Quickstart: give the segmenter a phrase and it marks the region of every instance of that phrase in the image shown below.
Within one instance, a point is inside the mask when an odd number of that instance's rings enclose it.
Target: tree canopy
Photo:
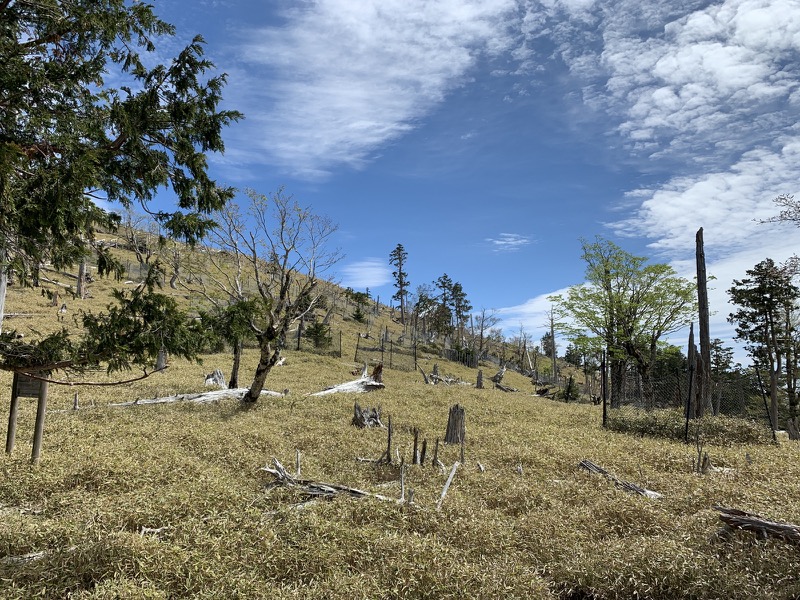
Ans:
[[[685,327],[696,313],[695,287],[693,283],[678,276],[671,266],[664,264],[647,264],[647,258],[630,254],[612,242],[599,237],[593,242],[582,240],[583,258],[587,265],[586,283],[569,288],[565,296],[552,297],[558,311],[575,323],[571,333],[590,332],[601,339],[607,351],[612,368],[612,404],[624,385],[623,377],[626,363],[632,362],[647,384],[657,355],[658,341],[664,336]]]
[[[173,27],[159,19],[148,4],[118,0],[5,0],[0,2],[0,147],[0,324],[7,277],[12,272],[22,281],[47,260],[59,269],[73,264],[85,256],[99,226],[114,226],[120,218],[100,207],[99,202],[117,203],[126,209],[136,203],[149,212],[168,234],[194,243],[213,225],[210,213],[223,207],[234,191],[215,182],[208,173],[207,152],[223,152],[222,128],[241,117],[238,112],[218,109],[226,75],[213,73],[214,65],[204,57],[204,40],[198,35],[168,64],[153,64],[158,39],[176,34]],[[152,209],[149,204],[161,189],[171,189],[176,197],[174,210]],[[119,348],[120,352],[134,353],[147,348]],[[102,252],[98,263],[102,272],[104,263]]]

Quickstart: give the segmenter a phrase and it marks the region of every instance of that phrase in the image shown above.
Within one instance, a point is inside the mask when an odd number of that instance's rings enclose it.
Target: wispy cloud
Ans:
[[[517,8],[516,0],[370,0],[354,3],[349,0],[317,0],[285,13],[286,21],[281,27],[269,27],[249,32],[239,52],[246,63],[248,81],[265,80],[263,87],[252,87],[246,92],[247,104],[256,108],[247,125],[259,131],[257,136],[248,131],[248,139],[261,139],[260,152],[249,155],[307,177],[321,177],[333,166],[347,165],[358,168],[381,146],[409,132],[451,90],[463,84],[481,55],[501,53],[510,47],[512,38],[508,33],[509,17]]]
[[[512,233],[500,233],[497,238],[485,238],[485,241],[489,243],[493,252],[515,252],[532,243],[531,237]]]
[[[370,257],[362,260],[350,263],[342,267],[342,285],[346,287],[350,287],[356,290],[362,290],[366,288],[376,288],[390,282],[391,278],[391,272],[385,260]]]

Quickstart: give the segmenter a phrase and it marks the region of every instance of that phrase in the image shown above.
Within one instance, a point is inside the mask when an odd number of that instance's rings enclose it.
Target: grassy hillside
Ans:
[[[288,351],[287,365],[273,370],[266,383],[271,390],[291,390],[286,397],[264,398],[249,410],[228,399],[214,403],[107,407],[108,403],[203,389],[203,374],[217,367],[229,371],[228,354],[206,356],[202,366],[175,361],[166,372],[124,387],[52,387],[41,465],[28,464],[36,401],[23,399],[14,455],[0,458],[0,597],[7,598],[773,598],[800,598],[800,546],[743,532],[721,532],[715,505],[739,508],[776,520],[800,523],[798,445],[705,445],[715,465],[728,470],[695,474],[696,447],[666,440],[637,437],[601,430],[599,407],[559,403],[533,396],[529,380],[508,372],[505,382],[522,391],[510,394],[465,386],[424,386],[420,374],[385,370],[386,389],[366,395],[307,396],[325,387],[352,379],[352,353],[357,324],[339,319],[334,326],[346,328],[343,359]],[[406,467],[405,486],[414,490],[414,504],[342,497],[305,504],[300,490],[266,487],[274,478],[261,469],[276,457],[294,473],[296,452],[300,452],[302,478],[350,486],[398,499],[400,466],[371,464],[356,458],[379,458],[386,445],[386,429],[357,430],[350,425],[354,400],[391,414],[398,453],[410,464],[414,427],[430,442],[444,436],[449,408],[457,403],[466,408],[466,455],[438,512],[435,507],[460,448],[440,448],[441,469],[428,465]],[[57,309],[36,291],[11,290],[7,311],[37,315],[12,318],[6,325],[44,330],[59,325]],[[577,465],[587,457],[622,478],[663,494],[657,501],[629,494]],[[439,361],[440,370],[473,382],[476,373],[459,365]],[[102,306],[108,283],[97,282],[88,305]],[[245,354],[243,382],[255,367],[255,351]],[[10,376],[0,373],[0,388],[10,392]],[[76,390],[82,409],[70,411]],[[430,372],[434,358],[426,358],[422,368]],[[80,302],[67,300],[69,312]]]

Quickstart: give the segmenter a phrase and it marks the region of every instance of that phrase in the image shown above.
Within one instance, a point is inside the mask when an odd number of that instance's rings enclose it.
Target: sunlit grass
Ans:
[[[231,357],[225,353],[205,357],[202,365],[173,360],[167,371],[134,384],[111,388],[52,386],[41,465],[28,464],[36,401],[23,399],[14,454],[0,459],[0,595],[4,598],[635,598],[792,598],[800,595],[800,548],[743,532],[721,537],[715,505],[735,507],[778,520],[800,523],[798,444],[743,443],[710,436],[704,442],[714,464],[729,471],[695,474],[696,447],[674,440],[602,430],[600,406],[554,402],[533,396],[530,381],[510,371],[504,381],[519,393],[460,386],[425,386],[419,373],[384,371],[385,390],[365,395],[307,396],[326,387],[353,379],[352,347],[347,345],[342,359],[288,352],[286,365],[273,370],[266,383],[270,390],[290,389],[288,396],[266,397],[248,409],[229,399],[217,403],[108,407],[110,403],[203,390],[203,375],[218,366],[228,375]],[[400,497],[399,465],[381,466],[355,460],[380,457],[386,446],[386,430],[358,430],[350,425],[353,402],[381,407],[385,422],[391,415],[395,446],[406,464],[406,495],[414,489],[414,505],[341,497],[297,507],[306,498],[293,489],[264,490],[271,477],[260,468],[276,457],[292,472],[299,450],[303,477]],[[438,512],[436,506],[451,465],[460,458],[460,447],[440,447],[444,471],[429,465],[435,439],[444,437],[449,407],[457,403],[466,408],[465,458]],[[621,478],[664,494],[659,501],[630,495],[598,476],[577,468],[588,457]],[[42,330],[59,324],[55,309],[36,299],[24,301],[11,295],[9,312],[42,311],[34,323]],[[428,465],[410,465],[414,427],[428,442]],[[476,371],[441,361],[440,370],[473,383]],[[248,349],[241,375],[245,386],[258,357]],[[40,558],[23,563],[9,558],[42,551]],[[0,388],[10,393],[10,375],[0,373]],[[81,410],[70,410],[77,391]],[[355,327],[344,338],[354,342]],[[421,364],[430,373],[432,358]],[[28,319],[10,320],[15,328]]]

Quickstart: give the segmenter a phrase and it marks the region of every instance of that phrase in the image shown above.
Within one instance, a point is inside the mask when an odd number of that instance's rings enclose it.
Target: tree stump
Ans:
[[[353,412],[354,412],[351,424],[359,428],[372,427],[383,427],[380,417],[380,407],[374,408],[363,408],[355,401]]]
[[[445,437],[445,443],[450,444],[461,444],[465,439],[465,409],[457,404],[450,408],[449,415]]]
[[[483,373],[481,369],[479,369],[478,372],[476,386],[477,389],[484,389],[483,380]]]

